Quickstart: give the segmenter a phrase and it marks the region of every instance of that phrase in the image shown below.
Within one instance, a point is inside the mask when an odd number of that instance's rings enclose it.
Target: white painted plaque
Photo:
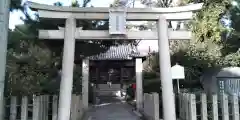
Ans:
[[[117,35],[119,34],[121,35],[126,34],[126,11],[125,13],[124,9],[110,9],[109,14],[109,33],[113,35],[113,34]]]
[[[172,75],[172,79],[185,79],[185,76],[184,67],[177,64],[178,65],[174,65],[171,69]]]

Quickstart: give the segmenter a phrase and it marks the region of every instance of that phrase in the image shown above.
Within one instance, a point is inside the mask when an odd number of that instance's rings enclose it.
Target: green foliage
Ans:
[[[11,11],[15,9],[22,9],[21,2],[23,0],[11,0],[10,9]]]
[[[216,5],[214,4],[215,5],[210,5],[206,7],[206,6],[202,9],[205,9],[199,12],[201,13],[198,13],[196,20],[192,22],[192,26],[191,24],[192,30],[195,34],[195,39],[199,40],[200,41],[213,41],[220,42],[221,40],[221,36],[222,34],[225,30],[220,23],[219,20],[221,16],[220,15],[224,13],[224,6],[221,6],[217,4]]]
[[[126,90],[126,93],[128,97],[127,100],[131,100],[135,99],[135,90],[130,86],[128,86]]]
[[[61,77],[58,72],[61,67],[63,47],[63,41],[39,40],[37,36],[38,36],[38,29],[58,29],[58,27],[65,26],[61,24],[57,26],[58,22],[47,22],[43,20],[39,21],[38,17],[36,16],[37,20],[33,20],[23,6],[20,5],[20,0],[12,0],[11,6],[12,10],[17,9],[21,10],[24,14],[26,18],[22,20],[26,24],[17,26],[14,31],[9,31],[8,56],[6,80],[6,90],[7,95],[23,95],[51,93],[55,93],[59,92],[60,83]],[[84,57],[96,54],[103,52],[108,49],[109,46],[115,44],[115,41],[83,41],[76,43],[75,52],[75,62],[80,61]],[[77,27],[82,27],[89,30],[94,29],[99,29],[103,30],[108,28],[108,22],[100,21],[77,21]],[[74,81],[73,92],[79,94],[80,94],[81,90],[81,65],[76,65],[74,72]],[[86,7],[90,0],[85,0],[81,6],[78,2],[73,2],[72,5],[74,7]],[[61,6],[62,4],[59,2],[53,5]],[[99,24],[100,22],[105,24]]]
[[[238,51],[234,53],[231,53],[225,56],[221,62],[223,62],[221,64],[225,66],[238,66],[239,68],[240,64],[240,51]]]
[[[144,83],[143,87],[144,93],[149,93],[156,92],[160,94],[161,94],[161,81],[160,80],[155,78],[155,79],[150,80],[152,79],[143,79],[145,80]]]
[[[194,39],[195,39],[198,41],[204,41],[221,42],[222,34],[226,30],[222,25],[220,21],[220,20],[223,16],[228,11],[228,7],[230,3],[230,0],[205,0],[203,1],[199,1],[204,3],[203,7],[200,11],[196,13],[195,19],[193,21],[192,20],[190,25],[193,33],[194,33],[195,37]],[[187,3],[191,3],[195,1],[191,0],[186,0],[183,2]]]
[[[154,7],[164,7],[164,8],[172,6],[173,0],[150,0],[152,1],[146,0],[141,0],[141,3],[145,5],[151,7],[149,6]]]
[[[143,79],[152,79],[157,78],[157,74],[154,72],[143,72]]]
[[[53,93],[57,93],[59,92],[61,76],[58,73],[60,67],[58,66],[61,61],[60,56],[56,56],[52,50],[42,42],[38,40],[35,40],[34,35],[30,30],[27,25],[18,25],[14,31],[9,31],[9,38],[7,64],[7,73],[6,77],[7,81],[7,93],[11,95],[17,95],[21,94],[28,95],[34,94]],[[76,65],[74,71],[74,75],[73,82],[74,80],[73,92],[76,94],[80,94],[81,90],[81,65]]]
[[[227,66],[239,66],[239,52],[234,52],[233,49],[236,51],[240,44],[235,43],[239,43],[236,37],[230,33],[230,37],[225,40],[223,38],[230,29],[224,28],[220,21],[221,18],[228,13],[229,10],[231,10],[229,5],[231,1],[227,0],[209,0],[205,1],[201,1],[205,3],[201,11],[197,12],[195,18],[190,23],[190,27],[194,35],[194,39],[190,43],[181,45],[176,44],[172,45],[174,50],[172,54],[172,63],[174,64],[177,62],[186,67],[187,79],[191,80],[198,79],[203,73],[209,69],[214,68],[219,68]],[[229,51],[233,52],[233,53],[229,53]],[[187,1],[190,2],[192,1]]]
[[[81,94],[82,90],[82,66],[80,65],[76,65],[74,69],[73,82],[73,93],[77,94]]]
[[[236,27],[236,19],[240,19],[236,17],[233,20],[233,25],[235,25],[232,29],[224,28],[220,20],[223,16],[228,14],[228,12],[232,10],[230,4],[231,0],[208,0],[204,2],[203,8],[199,13],[198,11],[195,18],[190,24],[192,31],[194,34],[194,40],[191,41],[187,49],[183,50],[184,49],[177,49],[179,50],[172,55],[176,61],[173,60],[173,62],[180,62],[184,67],[185,65],[188,73],[193,73],[189,79],[197,79],[205,71],[212,68],[219,68],[227,66],[239,66],[239,52],[237,52],[240,44],[237,36],[231,33],[229,33],[229,37],[226,39],[223,37],[230,31],[236,31],[237,25]],[[182,56],[180,59],[173,56],[175,56]],[[193,78],[193,76],[197,76]]]
[[[26,31],[26,26],[22,25],[24,26],[19,26],[16,28],[20,31],[25,29],[25,34],[20,32],[14,31],[9,32],[9,42],[7,62],[7,87],[8,93],[12,95],[23,94],[29,94],[38,93],[43,90],[40,86],[45,83],[48,82],[51,77],[55,74],[57,74],[52,71],[55,71],[53,65],[54,60],[52,59],[51,52],[47,47],[40,43],[36,42],[34,42],[33,37],[30,41],[28,38],[27,40],[25,35],[31,35],[31,31]]]

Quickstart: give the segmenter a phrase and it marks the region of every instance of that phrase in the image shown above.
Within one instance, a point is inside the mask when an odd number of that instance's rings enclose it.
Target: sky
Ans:
[[[139,51],[144,54],[147,54],[149,50],[149,46],[150,47],[152,51],[158,51],[158,41],[156,40],[143,40],[139,43],[138,47]],[[10,12],[9,27],[10,29],[14,29],[15,27],[15,25],[22,24],[24,23],[20,20],[20,17],[23,17],[22,13],[19,11],[15,11],[11,13]],[[27,0],[29,1],[30,1],[43,4],[54,5],[52,4],[58,1],[62,2],[64,6],[69,6],[71,4],[72,0]],[[90,6],[93,5],[95,7],[107,7],[111,4],[112,4],[114,0],[91,0]],[[135,7],[144,7],[140,2],[140,0],[136,0],[135,5]],[[80,5],[82,0],[78,0],[80,3]]]

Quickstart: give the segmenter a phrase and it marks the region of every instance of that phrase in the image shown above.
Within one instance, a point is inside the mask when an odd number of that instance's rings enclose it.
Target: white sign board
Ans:
[[[126,9],[110,9],[109,14],[109,34],[114,35],[114,34],[117,35],[119,34],[122,35],[126,34],[126,12],[124,10]]]
[[[171,69],[172,75],[172,79],[185,79],[185,76],[184,67],[183,67],[179,65],[174,65]]]

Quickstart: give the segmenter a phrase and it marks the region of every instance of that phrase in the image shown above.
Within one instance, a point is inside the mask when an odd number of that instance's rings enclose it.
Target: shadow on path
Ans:
[[[122,102],[118,102],[114,103],[107,103],[101,104],[94,106],[90,109],[88,113],[86,113],[85,118],[82,120],[140,120],[139,117],[134,114],[132,110],[133,108],[126,103]]]

